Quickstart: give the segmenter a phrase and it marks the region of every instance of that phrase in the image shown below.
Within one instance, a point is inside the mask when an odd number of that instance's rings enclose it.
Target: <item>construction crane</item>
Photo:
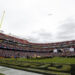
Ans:
[[[3,13],[0,23],[0,31],[1,29],[1,28],[3,21],[5,13],[5,11],[3,11]]]

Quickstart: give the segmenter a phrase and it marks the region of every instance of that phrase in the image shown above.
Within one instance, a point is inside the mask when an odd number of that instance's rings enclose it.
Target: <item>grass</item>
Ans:
[[[0,73],[0,75],[6,75],[1,73]]]
[[[62,67],[61,68],[53,67],[48,67],[49,70],[61,71],[67,72],[71,70],[71,66],[69,65],[62,65]]]
[[[21,61],[26,62],[33,62],[46,63],[54,63],[67,64],[75,64],[75,58],[70,58],[64,57],[66,58],[60,57],[53,57],[55,58],[51,58],[39,59],[34,58],[32,59],[20,58],[14,59],[16,58],[4,58],[0,59],[2,62],[2,60],[13,61],[20,61],[23,62]]]

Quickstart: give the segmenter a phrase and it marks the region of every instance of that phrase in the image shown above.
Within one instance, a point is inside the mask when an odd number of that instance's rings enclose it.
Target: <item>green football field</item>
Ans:
[[[10,61],[20,61],[33,62],[46,63],[54,63],[67,64],[75,64],[75,58],[74,57],[70,58],[64,57],[56,57],[52,58],[33,58],[29,59],[25,58],[0,58],[0,61],[4,60],[5,62],[5,60]]]

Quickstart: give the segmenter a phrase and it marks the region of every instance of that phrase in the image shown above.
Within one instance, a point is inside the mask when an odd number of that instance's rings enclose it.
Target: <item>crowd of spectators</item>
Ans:
[[[30,43],[24,40],[13,37],[6,35],[0,33],[0,56],[7,57],[38,57],[36,56],[45,57],[62,56],[75,56],[75,40],[71,41],[60,42],[56,43],[50,43],[44,44]]]

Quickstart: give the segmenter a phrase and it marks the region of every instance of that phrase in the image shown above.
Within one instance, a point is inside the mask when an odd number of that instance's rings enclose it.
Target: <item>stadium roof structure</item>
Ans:
[[[75,40],[71,40],[67,41],[63,41],[50,43],[31,43],[29,44],[38,45],[46,45],[44,46],[49,45],[55,45],[53,44],[57,45],[61,43],[66,43],[67,44],[73,42],[75,42]]]
[[[16,42],[23,43],[23,44],[27,44],[30,43],[26,40],[15,37],[2,33],[0,33],[0,39],[4,39],[9,40]]]
[[[11,35],[5,34],[0,32],[0,39],[11,40],[12,41],[21,43],[26,44],[37,45],[44,46],[53,45],[57,45],[61,43],[66,43],[67,44],[73,42],[75,43],[75,40],[67,41],[60,42],[50,43],[34,43],[30,42],[27,40],[21,39],[14,36],[9,36]]]

